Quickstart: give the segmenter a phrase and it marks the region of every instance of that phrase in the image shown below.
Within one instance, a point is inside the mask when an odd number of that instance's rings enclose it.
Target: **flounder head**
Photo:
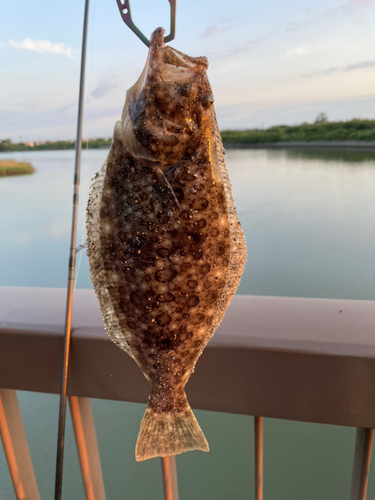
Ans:
[[[192,154],[196,148],[199,138],[201,126],[205,119],[206,115],[212,112],[213,96],[206,74],[208,62],[205,57],[190,57],[164,44],[164,31],[161,27],[154,31],[151,38],[149,53],[145,68],[135,85],[128,90],[121,121],[123,141],[131,154],[136,157],[155,162],[165,172],[175,165],[187,154]]]

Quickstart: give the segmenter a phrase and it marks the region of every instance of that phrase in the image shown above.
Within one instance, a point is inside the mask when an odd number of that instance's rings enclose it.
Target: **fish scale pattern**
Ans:
[[[175,454],[194,449],[208,450],[208,445],[187,401],[184,388],[201,353],[222,319],[239,283],[246,260],[245,240],[237,217],[225,164],[223,147],[217,125],[211,90],[206,74],[207,64],[206,58],[192,58],[163,45],[163,30],[159,29],[152,36],[148,62],[139,80],[128,92],[121,121],[116,123],[113,142],[105,165],[94,180],[87,211],[88,253],[92,281],[100,303],[105,327],[111,339],[134,358],[152,387],[136,448],[136,460]]]
[[[107,287],[121,328],[129,332],[127,342],[141,364],[145,375],[158,390],[153,389],[150,404],[156,411],[181,411],[186,403],[182,389],[210,335],[214,318],[226,284],[231,254],[230,234],[223,186],[212,179],[210,162],[198,155],[184,159],[167,180],[161,171],[139,165],[115,142],[113,148],[119,150],[110,155],[103,189],[100,212],[101,258],[106,273]]]

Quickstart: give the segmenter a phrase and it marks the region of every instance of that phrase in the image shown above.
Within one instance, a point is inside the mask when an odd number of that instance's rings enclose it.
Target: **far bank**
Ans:
[[[223,141],[223,144],[226,149],[294,149],[298,148],[309,149],[337,149],[356,150],[360,149],[365,150],[375,150],[375,141],[304,141],[282,142],[234,143]]]
[[[265,124],[262,129],[232,130],[221,130],[221,135],[223,143],[226,148],[278,148],[324,148],[375,149],[375,120],[361,119],[353,119],[348,121],[330,122],[325,114],[320,113],[314,123],[304,123],[297,125],[280,125],[267,128]],[[55,141],[14,143],[9,139],[0,140],[0,152],[43,150],[52,150],[75,149],[75,140],[65,141],[59,140]],[[102,138],[83,139],[83,149],[103,149],[111,146],[112,138]]]

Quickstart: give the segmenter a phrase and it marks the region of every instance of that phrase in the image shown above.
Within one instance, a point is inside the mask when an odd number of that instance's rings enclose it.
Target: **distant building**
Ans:
[[[263,130],[266,131],[267,130],[267,126],[265,122],[263,125]]]

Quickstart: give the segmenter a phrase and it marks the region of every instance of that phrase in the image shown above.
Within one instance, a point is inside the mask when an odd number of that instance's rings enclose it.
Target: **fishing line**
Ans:
[[[85,218],[85,210],[81,218],[81,242],[76,248],[76,256],[78,253],[78,257],[76,260],[76,266],[74,283],[73,288],[73,299],[74,297],[74,293],[77,287],[77,284],[80,272],[83,253],[83,251],[86,247],[86,242],[85,244],[86,239]],[[87,140],[86,151],[86,156],[84,164],[83,176],[81,177],[85,180],[81,184],[81,189],[85,195],[87,193],[88,161],[88,142]],[[86,202],[86,195],[84,198]]]

